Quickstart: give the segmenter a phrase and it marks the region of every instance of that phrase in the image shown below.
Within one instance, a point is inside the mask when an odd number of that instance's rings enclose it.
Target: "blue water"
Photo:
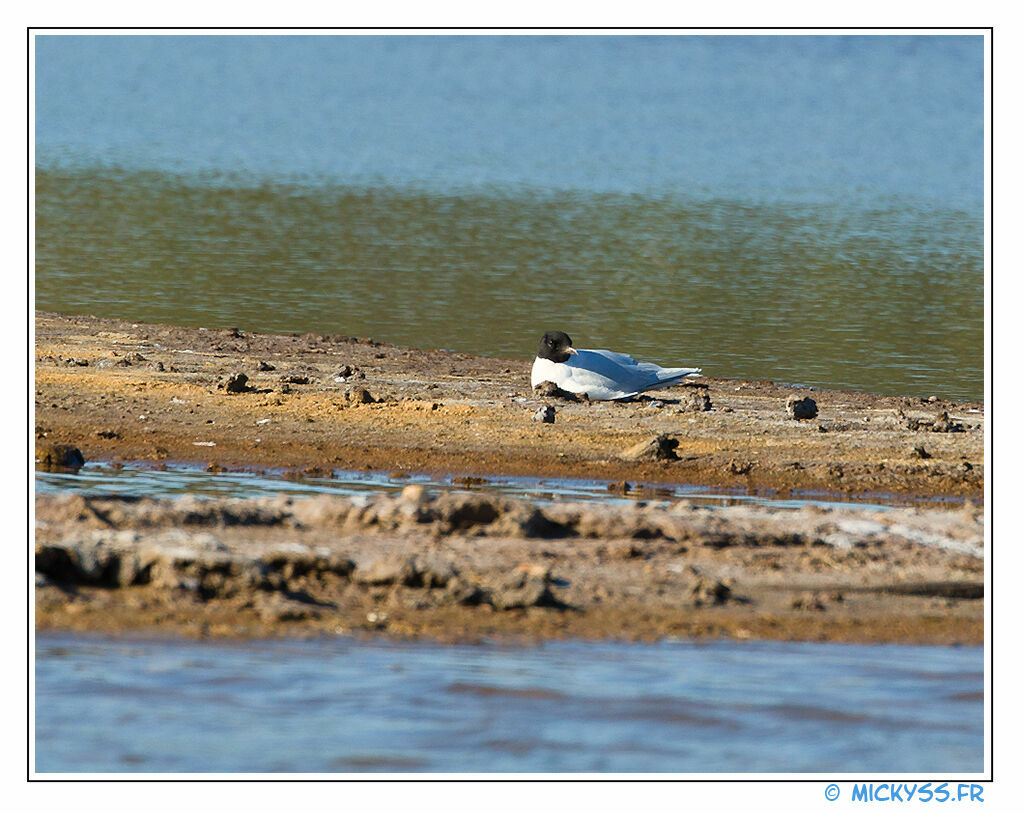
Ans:
[[[36,636],[36,770],[42,772],[869,772],[958,773],[983,771],[983,657],[981,648],[737,642],[639,644],[560,642],[524,649],[491,645],[449,646],[335,639],[235,643],[131,640],[65,635]]]
[[[36,161],[40,167],[102,165],[220,176],[430,189],[535,188],[743,199],[830,202],[840,199],[875,203],[893,197],[980,213],[983,190],[983,37],[979,36],[389,36],[38,36],[36,40]]]

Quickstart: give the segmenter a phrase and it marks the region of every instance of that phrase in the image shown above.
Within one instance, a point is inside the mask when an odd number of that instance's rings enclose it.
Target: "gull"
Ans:
[[[633,397],[642,392],[670,386],[688,377],[700,375],[700,368],[663,368],[653,363],[636,361],[627,355],[606,350],[575,349],[569,336],[561,331],[547,331],[541,339],[532,369],[531,384],[534,388],[547,381],[568,392],[585,395],[592,400],[617,400]]]

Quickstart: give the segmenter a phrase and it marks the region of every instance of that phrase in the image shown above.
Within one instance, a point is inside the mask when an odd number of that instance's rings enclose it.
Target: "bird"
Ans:
[[[642,392],[670,386],[688,377],[701,375],[701,368],[663,368],[653,363],[636,361],[628,355],[607,350],[574,349],[571,338],[564,331],[548,331],[541,338],[531,372],[531,384],[533,388],[547,381],[568,392],[586,396],[592,400],[618,400],[633,397]]]

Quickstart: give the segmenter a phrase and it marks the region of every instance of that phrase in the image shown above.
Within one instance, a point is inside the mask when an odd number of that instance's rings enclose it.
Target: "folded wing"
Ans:
[[[602,397],[611,399],[628,397],[650,389],[667,386],[686,377],[700,374],[700,368],[663,368],[650,362],[637,362],[628,355],[606,350],[580,350],[565,363],[571,368],[573,382],[587,390],[599,390]]]

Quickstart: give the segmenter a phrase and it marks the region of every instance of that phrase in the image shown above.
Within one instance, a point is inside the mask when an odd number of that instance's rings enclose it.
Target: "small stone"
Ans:
[[[378,611],[372,611],[365,616],[368,623],[373,629],[383,629],[387,626],[389,619],[386,613]]]
[[[816,402],[811,397],[800,398],[796,396],[790,396],[786,403],[786,411],[791,419],[800,420],[812,419],[817,416],[818,410]]]
[[[912,448],[910,455],[912,458],[919,459],[928,459],[933,456],[927,451],[923,445],[917,445]]]
[[[518,567],[506,577],[502,585],[491,593],[490,603],[496,610],[503,611],[538,606],[559,607],[560,603],[550,592],[550,569],[542,565]]]
[[[358,387],[347,393],[346,397],[349,403],[354,404],[371,404],[376,402],[376,399],[364,388]]]
[[[709,394],[709,389],[705,386],[691,386],[681,389],[679,409],[680,412],[697,412],[710,411],[712,408],[712,404]]]
[[[753,469],[754,463],[747,461],[743,461],[731,460],[728,466],[729,473],[740,475],[746,475]]]
[[[409,485],[402,489],[401,495],[402,499],[408,502],[417,503],[423,502],[426,496],[426,491],[423,485],[415,484]]]
[[[953,432],[963,432],[964,428],[963,424],[951,419],[946,411],[942,411],[934,420],[929,431],[936,432],[946,433]]]
[[[35,463],[44,468],[79,468],[84,465],[84,457],[79,449],[71,445],[42,443],[35,446]]]
[[[243,373],[237,373],[229,378],[225,384],[225,390],[229,393],[242,393],[251,391],[253,389],[247,385],[248,376]]]
[[[545,381],[535,386],[534,391],[535,395],[542,397],[547,397],[556,398],[573,402],[579,402],[581,397],[573,393],[564,390],[557,386],[554,382]]]
[[[679,444],[678,440],[663,434],[647,440],[641,441],[620,454],[621,458],[627,460],[679,460],[678,456],[675,451]]]
[[[355,582],[368,585],[403,584],[410,586],[418,585],[420,578],[420,572],[417,562],[413,557],[397,555],[383,557],[372,562],[368,567],[356,569],[352,577]]]
[[[707,579],[700,576],[690,591],[694,606],[702,606],[706,604],[721,605],[726,603],[732,596],[732,588],[726,581]]]
[[[272,371],[276,369],[274,366],[265,361],[262,360],[258,362],[256,367],[257,371],[264,372]]]
[[[534,422],[554,423],[555,419],[555,410],[552,406],[549,405],[538,408],[531,418]]]

